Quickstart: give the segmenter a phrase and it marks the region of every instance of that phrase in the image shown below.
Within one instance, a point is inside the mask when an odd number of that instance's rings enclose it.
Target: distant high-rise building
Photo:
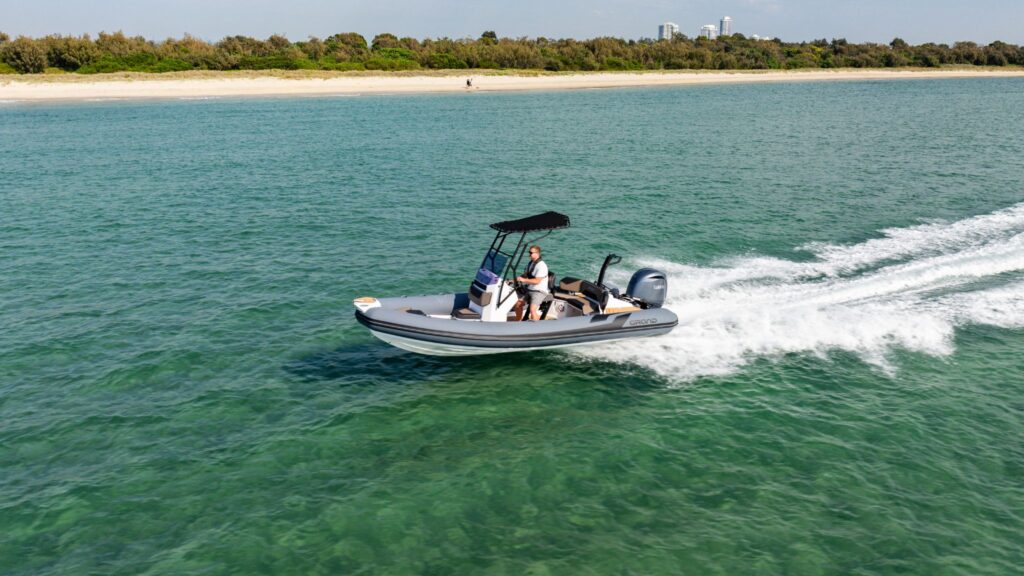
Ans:
[[[724,16],[720,21],[719,31],[719,35],[726,36],[732,34],[732,19],[728,16]]]
[[[672,39],[679,30],[679,26],[677,24],[670,22],[666,22],[663,24],[658,26],[658,39],[661,40],[668,39]]]
[[[713,41],[717,37],[718,29],[714,24],[706,24],[700,29],[699,33],[699,37],[703,37]]]

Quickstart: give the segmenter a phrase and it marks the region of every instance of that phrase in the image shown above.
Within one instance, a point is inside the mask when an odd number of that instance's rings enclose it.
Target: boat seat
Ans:
[[[581,295],[560,295],[559,298],[567,302],[567,303],[581,311],[585,316],[595,312],[595,307],[591,300]]]
[[[476,280],[471,283],[468,293],[470,301],[482,308],[487,306],[491,303],[492,294],[486,291],[487,287]]]
[[[571,277],[564,277],[559,283],[555,292],[570,293],[581,292],[582,280]]]
[[[581,284],[579,292],[596,304],[595,308],[599,309],[603,309],[607,304],[610,294],[609,290],[603,286],[584,280]]]
[[[480,313],[473,311],[468,308],[461,308],[455,310],[452,314],[452,318],[463,320],[479,320],[481,317]]]

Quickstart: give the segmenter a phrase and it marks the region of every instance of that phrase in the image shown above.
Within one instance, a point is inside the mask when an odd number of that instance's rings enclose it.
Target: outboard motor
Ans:
[[[650,308],[659,308],[663,305],[667,292],[667,277],[664,272],[651,268],[643,268],[634,273],[628,285],[627,296],[640,301]]]

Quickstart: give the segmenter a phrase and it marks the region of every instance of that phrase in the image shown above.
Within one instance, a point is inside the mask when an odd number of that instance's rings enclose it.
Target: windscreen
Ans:
[[[500,277],[503,273],[509,257],[492,249],[488,253],[484,260],[482,267],[489,270]]]

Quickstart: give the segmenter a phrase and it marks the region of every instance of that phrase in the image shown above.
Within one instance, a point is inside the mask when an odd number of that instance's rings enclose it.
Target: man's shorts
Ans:
[[[543,302],[547,294],[543,292],[537,291],[527,291],[527,300],[529,305],[533,305],[540,306]]]

